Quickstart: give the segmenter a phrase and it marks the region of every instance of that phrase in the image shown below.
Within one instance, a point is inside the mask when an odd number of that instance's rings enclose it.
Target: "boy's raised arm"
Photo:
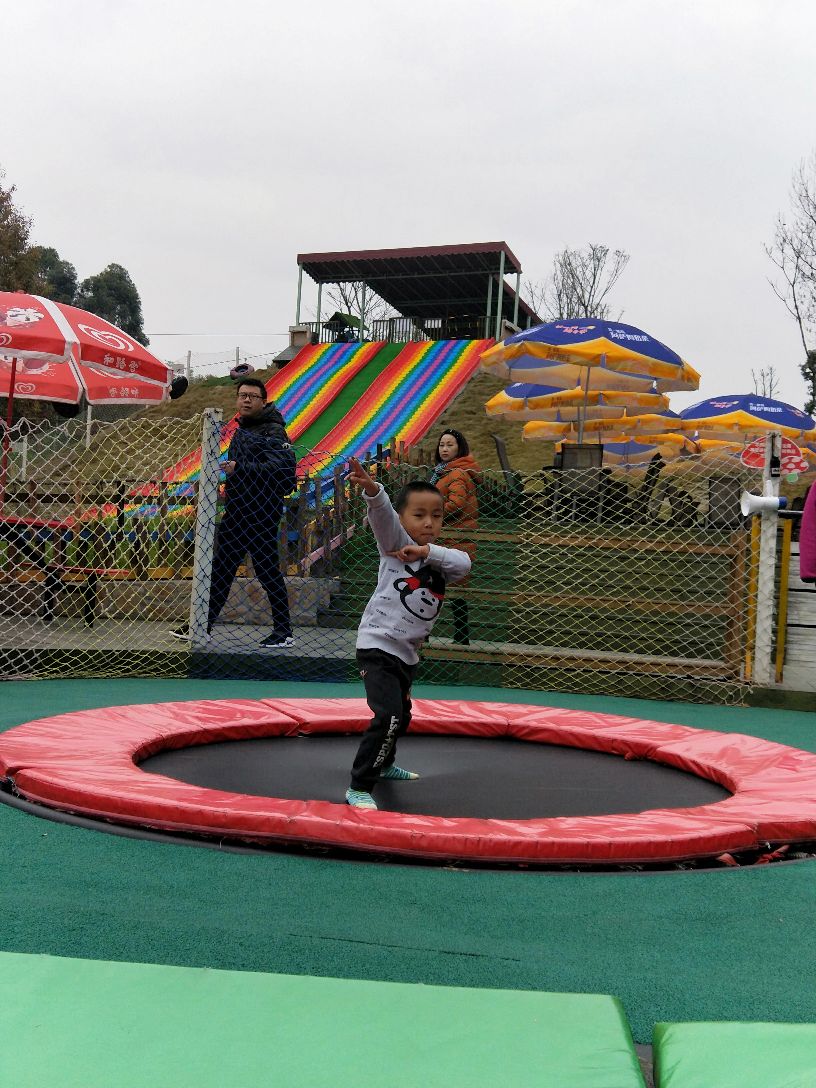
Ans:
[[[370,497],[375,496],[379,490],[379,486],[361,464],[358,459],[354,457],[349,457],[349,470],[348,479],[355,486],[360,487],[364,494]]]
[[[368,519],[381,553],[388,554],[395,551],[411,540],[401,523],[387,495],[381,485],[375,482],[356,458],[349,458],[349,481],[362,489],[368,509]]]

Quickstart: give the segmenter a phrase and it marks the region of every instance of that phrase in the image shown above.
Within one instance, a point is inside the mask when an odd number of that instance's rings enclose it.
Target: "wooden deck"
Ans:
[[[812,692],[816,690],[816,585],[802,582],[799,576],[799,544],[795,541],[791,547],[791,556],[788,577],[788,608],[784,667],[780,686],[785,690]]]

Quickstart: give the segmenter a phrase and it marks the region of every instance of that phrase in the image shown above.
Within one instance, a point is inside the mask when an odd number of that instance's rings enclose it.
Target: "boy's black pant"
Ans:
[[[393,655],[379,649],[359,649],[356,656],[365,688],[367,702],[374,716],[360,744],[352,769],[351,788],[370,793],[381,772],[394,764],[397,739],[407,731],[411,718],[411,705],[410,692],[416,666],[410,665]]]

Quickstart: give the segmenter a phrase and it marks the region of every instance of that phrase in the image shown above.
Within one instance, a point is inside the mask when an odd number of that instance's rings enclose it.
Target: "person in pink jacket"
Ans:
[[[800,577],[803,582],[816,582],[816,486],[810,485],[804,506],[800,529],[799,541],[800,547]]]

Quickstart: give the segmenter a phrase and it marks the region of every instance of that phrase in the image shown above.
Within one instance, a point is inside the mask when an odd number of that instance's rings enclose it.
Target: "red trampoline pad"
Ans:
[[[355,809],[324,801],[283,800],[206,789],[140,770],[138,763],[162,750],[251,738],[328,733],[361,733],[367,728],[371,713],[363,699],[272,699],[264,700],[212,700],[117,707],[77,712],[30,722],[0,735],[0,768],[17,794],[32,802],[94,818],[155,829],[255,842],[312,844],[429,859],[456,859],[483,863],[596,864],[670,862],[816,838],[816,755],[754,737],[585,711],[491,702],[415,700],[412,733],[512,738],[652,760],[713,780],[734,795],[717,803],[684,809],[657,809],[631,814],[515,820],[434,817]]]

